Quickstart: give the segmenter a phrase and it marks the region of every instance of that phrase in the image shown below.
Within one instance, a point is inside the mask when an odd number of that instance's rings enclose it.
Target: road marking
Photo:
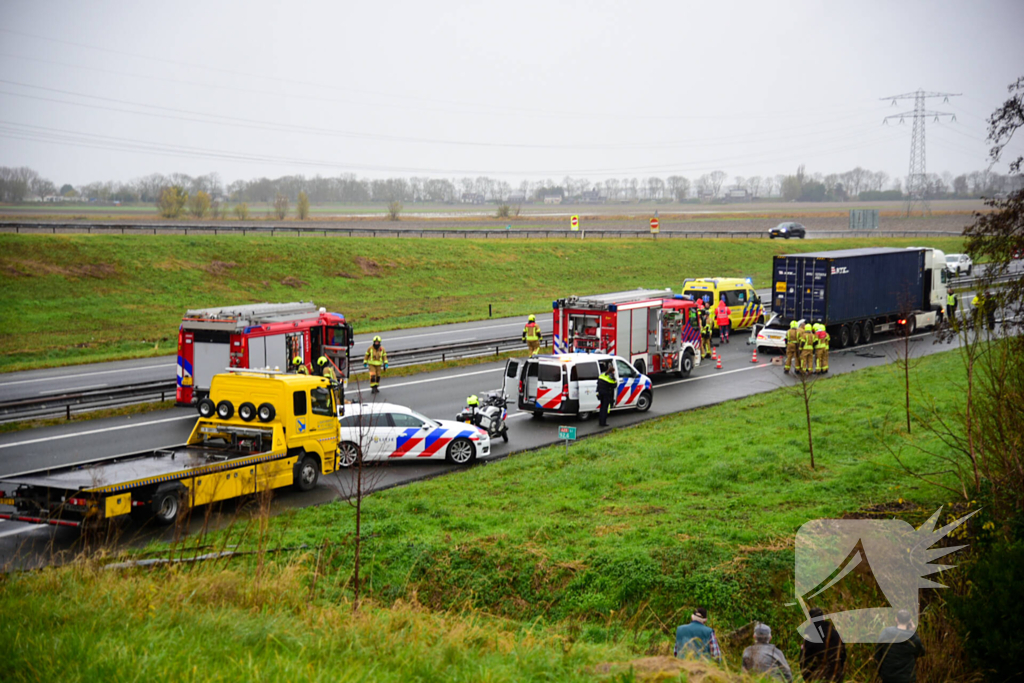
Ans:
[[[27,532],[37,528],[39,528],[35,526],[32,525],[21,528],[19,528],[3,532],[0,532],[0,538],[10,536]]]
[[[503,371],[505,367],[501,367],[491,369],[436,378],[420,380],[396,384],[389,384],[384,387],[389,389],[432,382],[441,381],[496,372]]]
[[[38,392],[41,395],[61,393],[68,393],[76,391],[106,387],[109,384],[98,384],[96,385],[89,385],[82,387],[65,388]]]
[[[143,370],[163,368],[171,368],[176,367],[176,364],[163,364],[158,365],[129,368],[73,374],[66,374],[49,377],[4,382],[0,382],[0,386],[6,386],[36,382],[60,380],[66,381],[75,378],[107,374],[126,372],[135,372]]]
[[[122,430],[132,428],[143,427],[187,419],[196,419],[196,415],[190,414],[146,422],[115,426],[66,434],[59,435],[4,444],[0,444],[0,449],[33,444],[51,441]]]

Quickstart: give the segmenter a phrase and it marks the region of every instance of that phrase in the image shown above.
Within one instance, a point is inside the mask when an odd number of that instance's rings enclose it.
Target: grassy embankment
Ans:
[[[670,653],[671,634],[696,604],[706,604],[721,636],[755,619],[767,622],[790,661],[797,659],[799,612],[792,602],[793,533],[810,518],[843,516],[885,506],[919,524],[944,499],[900,472],[882,445],[906,439],[941,453],[945,447],[918,425],[911,438],[887,429],[885,417],[892,410],[898,426],[902,394],[899,376],[890,365],[820,381],[813,396],[817,470],[809,469],[802,401],[788,389],[668,417],[561,448],[552,447],[369,497],[364,504],[363,576],[370,599],[361,617],[350,616],[353,509],[341,502],[254,520],[189,543],[254,550],[309,545],[299,553],[255,555],[202,565],[110,572],[88,563],[0,579],[0,642],[6,643],[6,671],[17,679],[163,678],[319,680],[570,680],[589,677],[595,664]],[[935,591],[927,591],[921,632],[931,655],[919,665],[918,680],[958,680],[962,661]],[[923,358],[912,372],[921,397],[948,411],[957,405],[962,368],[955,353]],[[869,680],[871,645],[853,645],[847,680]],[[728,667],[736,671],[743,642],[726,642]],[[959,580],[956,571],[942,574],[944,582]]]
[[[567,241],[553,240],[502,243],[444,240],[381,240],[324,238],[157,236],[0,235],[0,269],[5,295],[0,301],[0,371],[175,353],[177,329],[185,309],[247,302],[309,300],[345,314],[361,332],[482,319],[491,303],[495,317],[548,311],[553,298],[641,287],[680,287],[683,278],[695,276],[751,276],[760,288],[768,283],[772,254],[863,246],[863,239],[786,242],[762,240]],[[962,243],[959,237],[927,240],[938,248],[957,250]],[[872,239],[871,244],[908,247],[921,239]]]

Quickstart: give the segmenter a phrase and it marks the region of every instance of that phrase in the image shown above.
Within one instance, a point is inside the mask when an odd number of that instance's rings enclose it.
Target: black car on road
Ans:
[[[794,222],[784,222],[770,229],[769,236],[772,239],[779,237],[788,239],[792,237],[806,238],[806,231],[804,225]]]

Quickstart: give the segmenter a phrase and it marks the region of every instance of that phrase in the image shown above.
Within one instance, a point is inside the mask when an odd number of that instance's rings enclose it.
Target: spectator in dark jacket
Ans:
[[[801,645],[800,668],[805,681],[829,681],[833,683],[839,683],[843,680],[847,654],[845,645],[830,620],[823,619],[823,611],[818,608],[814,608],[808,613],[813,623],[806,629],[807,636]]]
[[[883,683],[916,683],[916,660],[925,654],[925,650],[912,622],[910,614],[907,610],[899,610],[896,615],[897,626],[883,629],[877,642],[874,658],[878,664],[878,675]]]

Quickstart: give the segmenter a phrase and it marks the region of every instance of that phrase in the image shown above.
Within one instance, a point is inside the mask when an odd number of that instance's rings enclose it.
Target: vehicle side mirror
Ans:
[[[426,424],[422,424],[421,426],[421,430],[425,430],[430,429],[430,425]]]

